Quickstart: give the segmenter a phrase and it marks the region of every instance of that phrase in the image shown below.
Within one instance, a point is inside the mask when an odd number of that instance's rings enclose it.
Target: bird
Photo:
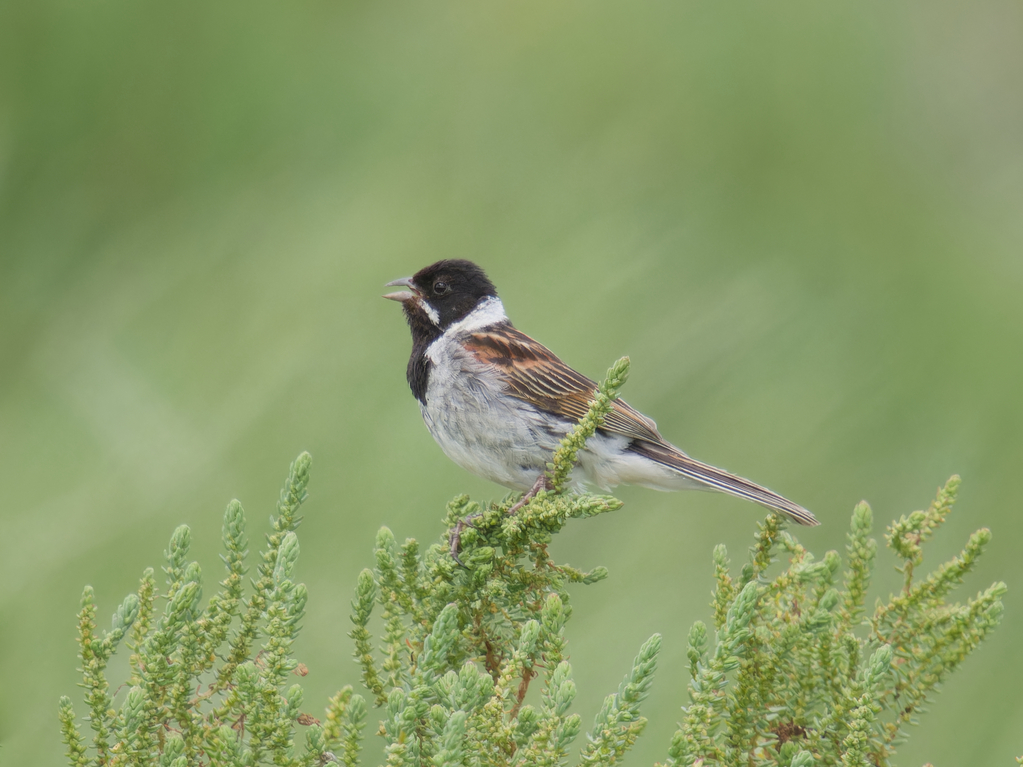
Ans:
[[[546,469],[560,441],[586,413],[598,383],[570,367],[546,347],[513,326],[491,280],[480,266],[466,259],[444,259],[384,286],[405,288],[382,296],[401,303],[413,343],[405,375],[430,433],[446,455],[465,470],[510,489],[528,492],[508,512],[514,512],[547,485]],[[580,491],[594,486],[606,492],[618,484],[638,485],[662,491],[693,489],[717,491],[750,501],[777,512],[804,526],[820,524],[811,511],[758,484],[693,458],[662,437],[654,421],[618,398],[602,425],[586,443],[570,476],[571,487]],[[452,555],[457,559],[459,526],[451,541]]]

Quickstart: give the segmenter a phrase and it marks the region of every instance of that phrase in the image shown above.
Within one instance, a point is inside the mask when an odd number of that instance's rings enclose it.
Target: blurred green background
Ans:
[[[901,765],[1008,764],[1023,748],[1023,573],[1020,477],[1023,473],[1023,8],[1018,1],[658,2],[385,3],[12,0],[0,5],[0,761],[11,764],[61,764],[55,705],[61,693],[77,699],[74,618],[83,584],[95,585],[103,624],[146,566],[158,566],[174,526],[189,523],[212,593],[224,505],[239,496],[258,543],[290,461],[305,448],[315,457],[298,574],[312,594],[298,655],[308,666],[306,709],[316,712],[336,688],[359,679],[347,637],[349,601],[379,525],[431,542],[450,496],[501,497],[503,490],[458,470],[431,441],[403,378],[410,342],[398,306],[380,299],[383,284],[441,257],[473,257],[490,271],[516,324],[595,378],[624,353],[634,362],[625,398],[657,419],[663,433],[695,456],[761,481],[814,510],[824,525],[798,534],[815,553],[842,547],[853,503],[868,498],[879,525],[925,504],[953,471],[964,476],[960,504],[925,561],[930,567],[954,554],[974,528],[993,528],[991,550],[959,599],[1000,578],[1010,585],[1004,625],[947,685],[896,760]],[[609,581],[576,589],[569,639],[585,722],[620,681],[641,641],[655,631],[664,633],[664,656],[647,711],[651,722],[629,765],[662,759],[686,698],[685,637],[692,620],[708,618],[712,546],[723,541],[741,562],[761,510],[728,497],[622,489],[623,511],[567,528],[555,555],[580,567],[609,566]],[[878,596],[898,586],[886,551],[879,558]],[[370,735],[368,764],[381,749]]]

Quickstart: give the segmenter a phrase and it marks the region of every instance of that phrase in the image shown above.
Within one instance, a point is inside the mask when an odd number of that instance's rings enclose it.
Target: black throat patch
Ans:
[[[426,345],[421,350],[415,346],[409,361],[406,374],[410,388],[416,399],[424,405],[426,404],[426,393],[428,385],[430,368],[433,364],[425,355]]]
[[[404,311],[411,331],[413,346],[406,373],[408,383],[416,399],[425,405],[430,368],[432,364],[426,356],[426,351],[430,344],[441,335],[441,330],[432,322],[418,302],[413,299],[404,303]]]

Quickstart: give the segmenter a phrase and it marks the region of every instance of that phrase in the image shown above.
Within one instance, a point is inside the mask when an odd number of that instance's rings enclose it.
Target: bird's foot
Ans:
[[[483,512],[477,512],[464,518],[458,520],[449,538],[449,543],[450,553],[455,562],[462,567],[466,567],[459,557],[461,538],[462,531],[467,527],[475,528],[473,521],[481,516]]]
[[[550,479],[545,472],[542,472],[532,487],[521,499],[508,509],[507,514],[510,515],[514,514],[528,503],[541,491],[549,491],[554,489]]]
[[[450,553],[455,562],[461,566],[466,567],[459,556],[461,548],[461,534],[466,527],[476,528],[472,522],[482,516],[482,512],[477,512],[459,520],[452,531],[449,540],[449,547]],[[533,499],[541,491],[549,491],[553,489],[551,481],[545,471],[538,478],[530,490],[505,513],[511,515],[517,512]]]

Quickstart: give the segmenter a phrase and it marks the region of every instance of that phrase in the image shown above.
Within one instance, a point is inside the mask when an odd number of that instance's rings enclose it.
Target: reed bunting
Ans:
[[[562,438],[587,411],[598,384],[568,366],[543,345],[513,327],[492,282],[478,265],[466,260],[450,259],[435,263],[410,276],[386,284],[407,289],[383,297],[401,302],[413,337],[406,377],[431,434],[449,458],[470,472],[507,487],[530,492],[514,509],[544,487],[547,465]],[[751,481],[693,459],[660,436],[655,423],[622,400],[616,400],[603,425],[581,450],[570,480],[577,490],[588,484],[606,490],[623,482],[665,491],[689,489],[715,490],[748,500],[778,512],[805,526],[820,524],[809,510]],[[457,558],[457,530],[451,552]]]

